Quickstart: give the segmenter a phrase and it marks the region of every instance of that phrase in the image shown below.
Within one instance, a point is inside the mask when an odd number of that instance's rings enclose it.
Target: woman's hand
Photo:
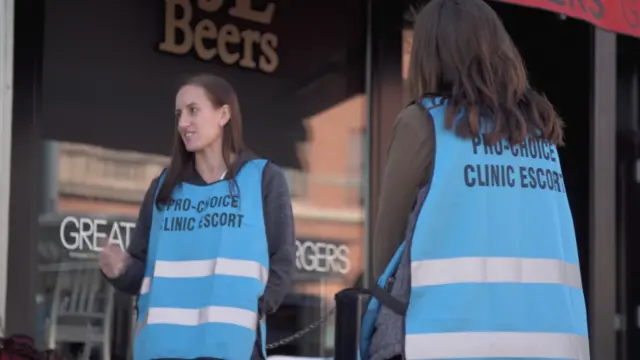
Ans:
[[[104,274],[111,279],[116,278],[123,274],[131,259],[130,255],[119,246],[118,244],[106,241],[100,254],[99,259],[100,267]]]

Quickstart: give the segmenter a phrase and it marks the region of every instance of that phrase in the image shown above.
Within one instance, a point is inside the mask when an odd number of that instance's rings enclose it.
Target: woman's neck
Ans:
[[[206,149],[195,154],[195,169],[206,183],[212,183],[223,178],[227,171],[227,167],[223,158],[221,150],[215,149]]]

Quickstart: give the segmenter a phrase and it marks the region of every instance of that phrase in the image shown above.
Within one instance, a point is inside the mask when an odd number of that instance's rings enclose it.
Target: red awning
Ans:
[[[564,14],[568,16],[584,20],[602,28],[612,31],[637,37],[640,37],[640,0],[500,0],[502,1],[519,5],[532,7],[549,10],[555,12]]]

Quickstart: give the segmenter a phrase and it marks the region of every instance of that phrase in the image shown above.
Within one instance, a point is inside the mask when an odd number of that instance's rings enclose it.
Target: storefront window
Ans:
[[[41,235],[39,251],[40,290],[36,296],[39,308],[38,339],[45,347],[57,348],[71,358],[79,358],[87,352],[97,359],[126,356],[126,349],[113,347],[112,343],[129,344],[132,315],[130,298],[121,295],[117,297],[101,275],[96,261],[102,240],[110,239],[125,248],[129,242],[141,200],[149,184],[169,162],[167,156],[115,150],[93,145],[55,141],[46,141],[45,191],[47,208],[40,217]],[[362,157],[361,149],[365,138],[364,95],[357,95],[304,120],[310,138],[298,147],[301,169],[284,168],[290,187],[296,227],[297,245],[296,269],[293,288],[277,313],[269,319],[269,342],[288,336],[319,319],[333,307],[333,296],[338,290],[352,285],[362,270],[362,247],[364,239],[363,176],[362,162],[353,157]],[[274,350],[274,354],[331,357],[333,350],[333,318],[299,340]]]
[[[173,133],[175,91],[183,77],[200,73],[212,73],[228,80],[238,92],[243,117],[244,137],[251,150],[283,167],[290,189],[296,229],[296,268],[293,287],[277,313],[268,319],[267,343],[273,343],[311,324],[332,310],[334,294],[342,288],[353,286],[363,269],[366,182],[364,160],[367,135],[364,87],[366,34],[365,2],[243,1],[219,2],[216,8],[196,0],[156,2],[148,5],[105,2],[46,2],[42,83],[42,129],[45,145],[42,188],[45,199],[40,217],[37,340],[42,347],[55,347],[71,359],[89,356],[94,359],[127,358],[131,351],[132,325],[132,297],[115,293],[101,276],[97,261],[101,240],[108,238],[126,247],[135,225],[140,203],[149,184],[167,164]],[[333,356],[334,319],[330,319],[299,339],[269,351],[270,355],[329,357]],[[218,32],[211,37],[201,31],[211,28]]]
[[[115,343],[127,343],[133,315],[131,310],[132,298],[120,295],[115,297],[114,291],[102,277],[96,260],[100,250],[100,243],[108,238],[126,248],[135,225],[139,205],[150,182],[167,165],[168,157],[127,151],[115,151],[92,145],[47,140],[44,147],[45,151],[44,188],[45,208],[39,219],[41,230],[38,265],[40,290],[36,296],[38,307],[37,339],[43,347],[57,349],[70,359],[90,357],[97,359],[124,358],[127,354],[127,348],[111,346],[115,336],[120,338]]]

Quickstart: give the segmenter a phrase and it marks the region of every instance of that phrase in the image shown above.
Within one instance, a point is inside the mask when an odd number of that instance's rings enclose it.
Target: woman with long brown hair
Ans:
[[[294,226],[289,191],[283,172],[274,164],[253,155],[243,145],[240,107],[234,89],[224,79],[211,75],[199,75],[188,80],[177,92],[175,108],[176,128],[174,149],[170,164],[151,184],[144,199],[134,233],[127,251],[114,244],[106,245],[100,256],[101,269],[116,289],[138,296],[138,317],[134,348],[134,359],[215,359],[234,360],[265,359],[265,331],[264,317],[278,308],[290,286],[295,260]]]
[[[377,291],[385,291],[384,296],[374,295],[364,316],[360,352],[362,360],[416,359],[589,359],[586,311],[572,217],[566,194],[557,147],[563,145],[563,123],[548,99],[530,87],[522,59],[496,13],[482,0],[432,0],[416,17],[408,80],[413,103],[402,111],[397,119],[384,177],[374,239],[374,263],[389,265],[384,269],[374,269],[380,276]]]

